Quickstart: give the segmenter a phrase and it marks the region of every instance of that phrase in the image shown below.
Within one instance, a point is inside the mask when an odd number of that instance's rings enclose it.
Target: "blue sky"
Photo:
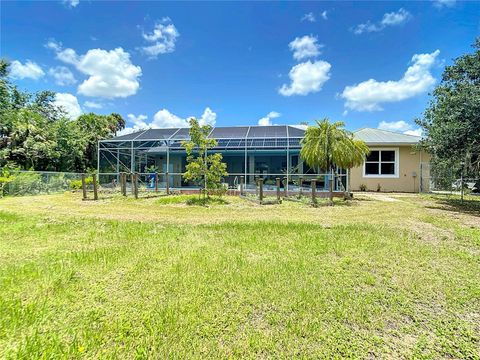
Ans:
[[[158,127],[183,125],[187,116],[195,116],[206,122],[218,125],[292,124],[324,118],[345,121],[349,129],[380,126],[385,129],[417,132],[413,120],[421,114],[429,99],[428,93],[440,79],[443,68],[455,58],[471,50],[470,46],[480,34],[480,3],[448,0],[424,2],[208,2],[106,2],[72,0],[41,2],[1,2],[1,56],[12,62],[12,79],[20,88],[32,91],[47,89],[58,92],[57,100],[72,116],[91,111],[102,113],[118,112],[128,120],[129,131],[147,126]]]

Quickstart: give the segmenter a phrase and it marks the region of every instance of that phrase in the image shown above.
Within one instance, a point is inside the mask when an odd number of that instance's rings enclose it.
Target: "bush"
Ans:
[[[5,193],[9,195],[17,196],[34,194],[38,194],[46,190],[46,186],[42,180],[41,174],[35,173],[25,173],[19,172],[14,176],[12,181],[9,182],[7,189]]]
[[[69,185],[70,189],[75,190],[83,189],[82,188],[82,183],[81,179],[77,179],[79,180],[71,180],[69,183]],[[86,177],[85,182],[86,186],[93,185],[93,178],[91,175],[90,177]],[[98,184],[98,181],[97,182]]]

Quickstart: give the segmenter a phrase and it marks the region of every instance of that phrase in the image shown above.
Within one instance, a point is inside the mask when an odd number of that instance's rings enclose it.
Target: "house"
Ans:
[[[332,174],[322,169],[312,169],[302,162],[300,157],[301,143],[306,127],[299,125],[275,125],[265,126],[214,127],[208,136],[216,139],[218,144],[211,152],[221,152],[229,174],[224,180],[231,187],[237,187],[242,180],[248,189],[254,189],[257,178],[263,178],[266,188],[274,188],[277,178],[282,179],[282,185],[289,191],[298,191],[300,186],[309,185],[314,178],[318,191],[327,190]],[[165,184],[168,176],[169,186],[179,188],[195,188],[196,184],[185,182],[182,177],[186,164],[186,153],[181,143],[189,138],[189,128],[171,128],[167,129],[149,129],[100,141],[98,154],[99,174],[105,176],[115,176],[120,172],[137,172],[146,177],[153,172],[158,172],[160,185]],[[414,145],[418,143],[419,137],[375,129],[367,128],[354,132],[354,136],[365,141],[372,151],[364,165],[350,170],[337,169],[334,187],[336,191],[359,190],[364,187],[370,190],[416,192],[420,190],[419,182],[421,162],[428,161],[427,155],[414,149]]]

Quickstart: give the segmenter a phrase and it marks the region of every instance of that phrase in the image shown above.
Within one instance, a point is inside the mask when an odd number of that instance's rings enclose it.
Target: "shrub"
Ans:
[[[359,187],[360,191],[367,191],[367,186],[365,184],[361,184]]]
[[[37,194],[42,192],[46,190],[46,186],[42,180],[41,174],[35,173],[25,173],[19,172],[14,176],[12,182],[11,180],[5,193],[15,196],[24,195]]]
[[[69,183],[69,185],[70,189],[75,190],[83,189],[82,188],[82,183],[81,179],[77,179],[79,180],[71,180]],[[90,177],[86,177],[85,182],[86,186],[88,187],[88,186],[93,184],[93,178],[91,175]],[[98,181],[97,182],[98,184]]]

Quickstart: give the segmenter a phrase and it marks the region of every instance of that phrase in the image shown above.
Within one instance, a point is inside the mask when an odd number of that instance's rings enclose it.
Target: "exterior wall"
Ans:
[[[428,154],[422,151],[415,151],[412,146],[386,146],[370,146],[370,150],[383,149],[398,149],[399,158],[398,169],[398,177],[364,177],[364,166],[357,167],[350,170],[350,189],[353,191],[359,191],[362,184],[366,185],[368,191],[376,191],[380,184],[380,191],[389,192],[419,192],[419,187],[421,176],[421,170],[420,166],[421,162],[428,162],[430,158]]]

